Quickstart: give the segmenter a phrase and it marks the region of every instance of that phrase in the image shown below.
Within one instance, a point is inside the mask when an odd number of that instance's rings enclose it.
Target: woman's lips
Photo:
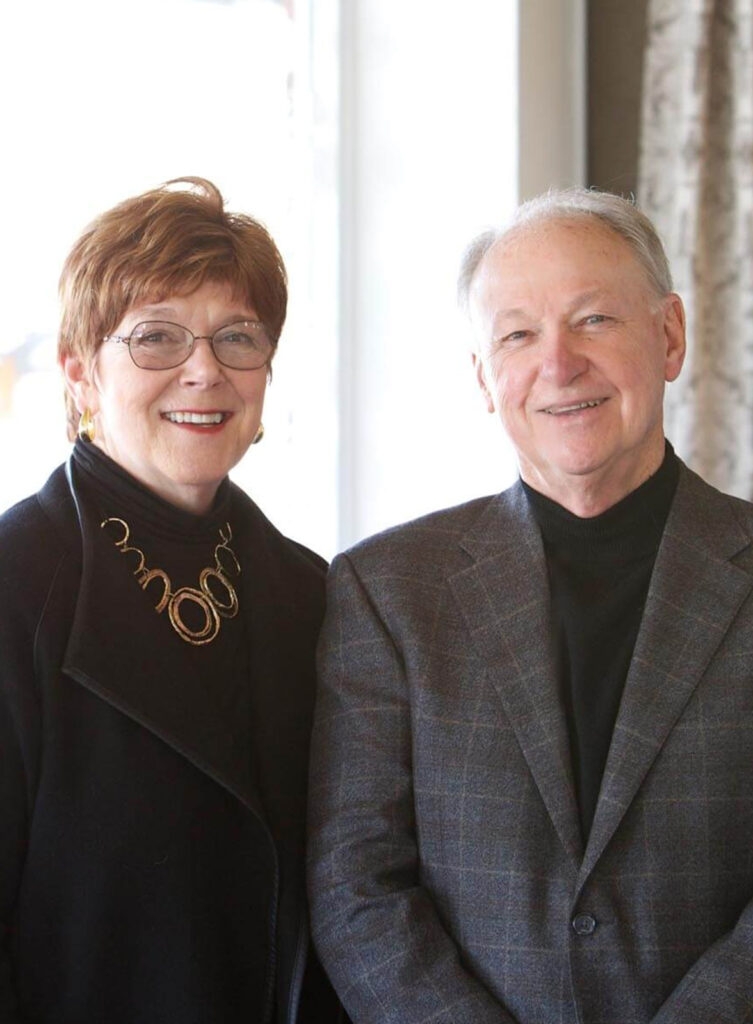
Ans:
[[[203,412],[184,410],[170,411],[160,413],[162,418],[172,423],[180,425],[209,426],[216,426],[220,425],[229,418],[230,414],[222,411]]]
[[[180,431],[205,436],[209,436],[222,433],[233,415],[233,412],[217,410],[208,411],[188,410],[171,410],[160,413],[161,418],[168,423],[177,427]]]

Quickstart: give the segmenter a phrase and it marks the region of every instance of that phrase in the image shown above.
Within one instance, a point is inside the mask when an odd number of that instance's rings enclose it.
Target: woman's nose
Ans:
[[[182,370],[181,378],[184,383],[213,383],[222,378],[223,373],[221,365],[216,358],[211,343],[211,336],[194,336],[194,344],[190,356],[181,366]]]

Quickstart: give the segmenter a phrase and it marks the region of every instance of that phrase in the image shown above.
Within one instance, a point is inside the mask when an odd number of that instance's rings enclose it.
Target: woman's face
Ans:
[[[219,484],[247,450],[260,426],[268,369],[234,370],[218,363],[207,340],[197,341],[188,360],[177,367],[161,370],[145,370],[134,365],[125,343],[103,342],[89,367],[72,355],[64,360],[65,380],[80,413],[88,406],[94,416],[96,445],[149,489],[177,506],[199,514],[209,509]],[[197,336],[211,336],[220,327],[241,320],[259,319],[254,309],[234,299],[227,285],[207,283],[190,295],[170,297],[157,303],[130,309],[111,334],[127,337],[135,325],[148,320],[170,321],[187,327]],[[212,423],[178,422],[180,413],[215,414]]]

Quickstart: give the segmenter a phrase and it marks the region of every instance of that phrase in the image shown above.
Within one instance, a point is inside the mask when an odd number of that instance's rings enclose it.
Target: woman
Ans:
[[[0,802],[5,820],[0,839],[0,1018],[4,1021],[116,1024],[335,1021],[332,994],[309,955],[302,877],[305,780],[313,688],[313,648],[322,613],[324,564],[314,553],[282,537],[247,496],[227,480],[228,472],[261,435],[264,392],[286,311],[286,276],[281,258],[266,229],[249,217],[224,212],[222,196],[209,181],[188,178],[126,201],[95,220],[74,246],[63,269],[59,358],[65,376],[70,429],[78,434],[68,466],[57,469],[41,491],[0,517]]]

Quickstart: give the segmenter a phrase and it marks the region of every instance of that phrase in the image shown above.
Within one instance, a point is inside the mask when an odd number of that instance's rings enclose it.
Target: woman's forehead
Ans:
[[[251,311],[253,304],[250,300],[249,296],[229,282],[221,281],[208,281],[191,290],[172,291],[168,289],[157,292],[145,290],[143,294],[137,296],[130,302],[122,319],[136,315],[143,315],[159,319],[164,316],[169,319],[169,315],[190,311],[197,307],[224,306],[245,314]]]

